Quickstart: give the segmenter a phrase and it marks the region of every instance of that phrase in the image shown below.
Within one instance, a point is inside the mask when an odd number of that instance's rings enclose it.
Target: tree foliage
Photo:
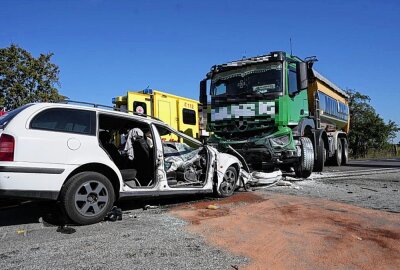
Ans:
[[[32,56],[29,52],[13,44],[6,48],[0,48],[0,106],[4,108],[8,111],[30,102],[53,102],[66,98],[59,94],[56,85],[59,86],[59,70],[58,66],[51,62],[52,53],[42,54],[36,58]]]
[[[368,150],[372,148],[377,149],[383,148],[388,142],[396,137],[396,132],[400,131],[400,129],[396,123],[390,120],[387,124],[385,122],[370,104],[370,97],[362,94],[360,92],[352,90],[346,90],[347,94],[349,94],[350,123],[349,146],[354,157],[361,157],[366,155]]]

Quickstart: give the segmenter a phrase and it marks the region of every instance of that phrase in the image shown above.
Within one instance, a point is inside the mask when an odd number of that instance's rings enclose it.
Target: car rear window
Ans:
[[[95,112],[91,111],[71,109],[57,108],[52,109],[48,109],[39,113],[31,122],[30,126],[32,129],[36,129],[53,131],[73,133],[91,135],[96,135],[96,116]]]
[[[4,115],[0,117],[0,128],[4,129],[8,123],[10,123],[11,120],[22,111],[27,108],[33,105],[34,104],[28,104],[23,106],[22,106],[9,112],[8,112]]]

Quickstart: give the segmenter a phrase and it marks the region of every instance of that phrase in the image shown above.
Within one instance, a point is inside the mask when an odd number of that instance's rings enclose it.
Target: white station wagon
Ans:
[[[250,177],[237,157],[219,151],[173,129],[161,121],[147,116],[137,115],[94,107],[57,103],[36,103],[26,105],[10,112],[0,118],[0,196],[58,200],[69,218],[77,224],[89,224],[101,221],[111,209],[115,201],[125,197],[151,197],[167,195],[213,193],[223,197],[232,195],[235,189],[246,184]]]

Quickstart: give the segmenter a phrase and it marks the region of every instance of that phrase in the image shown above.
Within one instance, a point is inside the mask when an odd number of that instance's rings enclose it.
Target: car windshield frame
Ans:
[[[232,70],[223,71],[214,75],[211,80],[211,97],[229,95],[233,96],[245,93],[264,94],[270,94],[283,93],[283,73],[284,67],[282,62],[268,62],[264,63],[259,63],[236,68]]]

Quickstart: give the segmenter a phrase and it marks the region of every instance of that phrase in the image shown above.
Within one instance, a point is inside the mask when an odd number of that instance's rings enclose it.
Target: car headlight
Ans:
[[[284,146],[288,144],[290,140],[290,136],[289,135],[285,135],[283,136],[278,137],[274,138],[271,138],[270,141],[272,146],[275,147],[280,147]]]

